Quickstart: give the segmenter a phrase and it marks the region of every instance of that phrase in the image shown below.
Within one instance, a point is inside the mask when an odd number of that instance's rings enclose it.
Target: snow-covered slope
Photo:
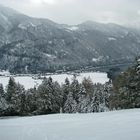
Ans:
[[[85,114],[70,114],[72,115],[64,114],[52,115],[44,116],[26,117],[18,118],[4,119],[0,119],[0,139],[3,140],[140,140],[140,132],[139,134],[140,126],[140,109],[135,109],[133,110],[126,110],[110,112],[103,113]]]
[[[13,73],[39,73],[54,72],[58,70],[68,70],[82,69],[86,66],[94,66],[118,63],[125,63],[133,61],[135,57],[139,55],[140,49],[140,32],[114,24],[103,24],[90,21],[77,25],[71,26],[67,25],[63,25],[55,23],[47,19],[43,19],[33,18],[20,13],[12,9],[6,7],[0,6],[0,61],[0,69],[8,70]]]

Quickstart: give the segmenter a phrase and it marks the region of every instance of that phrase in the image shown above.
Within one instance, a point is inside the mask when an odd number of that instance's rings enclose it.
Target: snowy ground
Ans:
[[[90,77],[94,84],[95,83],[101,83],[103,84],[109,80],[107,77],[107,74],[105,73],[94,72],[91,72],[87,73],[82,73],[78,76],[77,77],[78,81],[81,82],[85,76],[86,78]],[[32,76],[17,76],[15,77],[14,77],[16,81],[25,86],[25,89],[34,88],[32,87],[37,86],[42,83],[42,80],[40,79],[33,79]],[[71,80],[73,77],[73,75],[67,74],[58,74],[54,75],[51,75],[52,79],[55,81],[59,81],[57,82],[61,84],[65,82],[66,77],[68,77],[70,81],[71,81]],[[8,84],[9,78],[10,77],[0,76],[0,84],[1,82],[4,86],[4,87]],[[50,77],[51,76],[46,76],[46,77]]]
[[[28,117],[17,118],[5,119],[0,119],[0,140],[140,140],[140,109],[136,109],[132,110],[128,110],[109,112],[104,113],[86,114],[72,114],[70,115],[66,114],[42,116]]]

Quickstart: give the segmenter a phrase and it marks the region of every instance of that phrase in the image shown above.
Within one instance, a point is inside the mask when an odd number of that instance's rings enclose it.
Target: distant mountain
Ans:
[[[132,21],[132,22],[126,24],[125,26],[129,28],[133,28],[132,29],[140,31],[140,20],[136,21]]]
[[[93,66],[126,62],[132,61],[135,57],[139,55],[140,49],[140,32],[124,27],[114,24],[103,24],[90,21],[85,22],[81,24],[74,26],[64,25],[58,24],[46,19],[33,18],[20,13],[12,9],[6,7],[0,6],[0,65],[0,69],[8,69],[12,72],[19,73],[23,73],[27,72],[29,73],[46,72],[64,69],[69,70],[83,67],[92,65]]]

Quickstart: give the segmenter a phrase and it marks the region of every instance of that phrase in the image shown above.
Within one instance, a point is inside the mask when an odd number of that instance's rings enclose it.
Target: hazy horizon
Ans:
[[[123,25],[138,23],[140,22],[139,18],[140,16],[140,11],[139,4],[140,6],[140,1],[136,0],[107,0],[102,0],[104,1],[98,0],[86,0],[88,1],[82,0],[21,0],[23,1],[15,0],[6,0],[4,1],[0,0],[0,4],[4,6],[12,8],[22,13],[32,17],[42,18],[46,18],[58,23],[63,24],[75,25],[89,20],[102,23],[114,23],[118,24]]]

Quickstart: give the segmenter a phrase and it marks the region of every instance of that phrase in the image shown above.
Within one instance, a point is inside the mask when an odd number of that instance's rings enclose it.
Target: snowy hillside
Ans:
[[[96,66],[110,64],[114,64],[127,63],[133,61],[135,57],[139,55],[140,49],[140,33],[134,30],[121,26],[114,24],[105,24],[97,23],[92,21],[88,21],[81,24],[72,26],[59,24],[54,22],[47,19],[43,19],[33,18],[22,14],[12,9],[6,7],[0,6],[0,60],[0,69],[8,69],[12,73],[39,73],[54,72],[58,70],[64,70],[71,71],[77,69],[85,68],[87,66]]]
[[[0,119],[0,139],[3,140],[139,140],[140,138],[140,132],[139,134],[140,126],[140,109],[135,109],[133,110],[126,110],[110,112],[103,113],[87,114],[64,114],[52,115],[44,116],[26,117],[18,118]]]

